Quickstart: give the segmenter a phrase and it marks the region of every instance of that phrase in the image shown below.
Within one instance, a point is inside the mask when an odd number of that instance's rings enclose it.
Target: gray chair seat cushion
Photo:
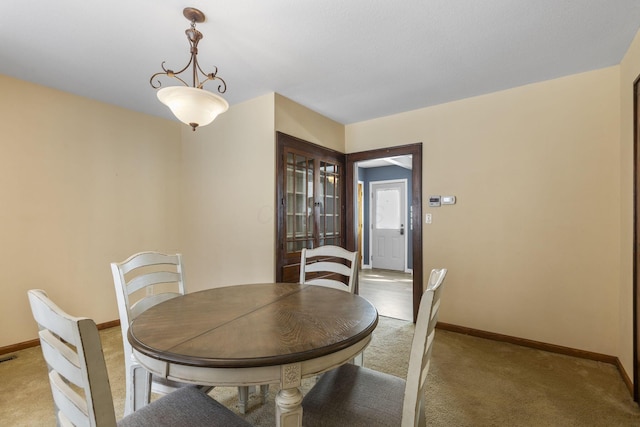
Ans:
[[[155,401],[117,422],[119,427],[175,427],[179,426],[200,427],[251,427],[251,425],[223,405],[211,398],[196,387],[184,387]]]
[[[401,425],[403,404],[405,388],[405,380],[391,375],[349,364],[344,365],[324,374],[303,399],[303,426],[308,427],[327,427],[331,426],[368,427],[378,426],[391,427]]]

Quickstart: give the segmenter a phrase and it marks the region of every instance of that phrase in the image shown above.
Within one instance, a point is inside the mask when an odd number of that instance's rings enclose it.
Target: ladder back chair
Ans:
[[[301,252],[300,274],[299,283],[323,286],[356,294],[358,281],[358,270],[357,266],[358,252],[352,252],[338,246],[330,245],[326,245],[311,249],[303,248]],[[362,366],[364,363],[364,354],[361,353],[354,358],[353,363]]]
[[[325,373],[303,399],[303,423],[304,427],[325,426],[341,426],[360,427],[381,426],[424,427],[426,423],[424,410],[426,381],[433,345],[443,283],[447,269],[434,269],[431,273],[428,287],[421,300],[411,350],[408,371],[406,380],[388,374],[349,364],[345,364],[332,371]]]
[[[301,256],[299,284],[308,284],[319,285],[354,293],[357,287],[358,269],[357,261],[358,255],[358,251],[352,252],[338,246],[326,245],[311,249],[302,249]],[[339,276],[343,276],[345,281],[341,281]]]
[[[134,254],[121,263],[111,263],[121,325],[126,370],[125,375],[126,386],[125,415],[129,414],[150,403],[150,393],[167,394],[187,385],[159,377],[150,373],[139,364],[135,357],[127,336],[130,323],[146,310],[162,302],[186,294],[182,254],[166,254],[158,252],[148,251]],[[248,396],[248,387],[239,387],[239,405],[241,413],[245,412]],[[206,394],[212,387],[201,386]],[[267,391],[268,387],[262,396],[263,402]]]
[[[155,427],[183,425],[193,426],[250,427],[250,424],[200,390],[194,387],[185,387],[176,392],[158,399],[140,410],[116,422],[114,408],[107,370],[99,334],[95,322],[88,318],[70,316],[49,299],[44,290],[29,290],[28,296],[34,318],[39,328],[39,337],[44,358],[48,367],[50,384],[53,396],[56,419],[59,426],[121,427]]]

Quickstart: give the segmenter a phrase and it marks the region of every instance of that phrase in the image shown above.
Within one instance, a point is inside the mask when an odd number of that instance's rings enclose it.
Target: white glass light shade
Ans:
[[[173,113],[180,121],[193,127],[194,131],[197,126],[204,126],[209,124],[220,114],[226,112],[230,105],[221,97],[203,89],[183,86],[172,86],[163,88],[157,91],[157,96],[159,100],[170,108]]]

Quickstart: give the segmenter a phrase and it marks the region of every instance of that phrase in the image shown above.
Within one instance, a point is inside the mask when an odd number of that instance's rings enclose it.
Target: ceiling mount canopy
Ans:
[[[185,86],[174,86],[162,88],[157,91],[157,97],[164,104],[168,106],[176,117],[182,122],[191,126],[194,132],[198,126],[209,125],[218,115],[227,111],[229,105],[222,97],[203,89],[203,84],[210,80],[219,80],[217,91],[221,94],[226,93],[226,82],[221,78],[217,76],[218,69],[214,65],[214,71],[206,74],[201,68],[197,60],[198,48],[198,43],[203,37],[202,33],[196,29],[196,23],[204,22],[205,18],[204,13],[194,8],[188,7],[183,10],[183,15],[191,22],[191,26],[185,32],[190,45],[190,59],[186,66],[177,72],[166,68],[164,60],[161,65],[163,71],[153,74],[150,79],[151,86],[158,90],[162,85],[157,76],[164,75],[179,80]],[[190,85],[184,80],[178,76],[189,68],[192,72],[192,84]]]

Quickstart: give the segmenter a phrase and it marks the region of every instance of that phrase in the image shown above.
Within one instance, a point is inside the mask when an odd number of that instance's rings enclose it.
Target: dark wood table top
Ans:
[[[128,332],[128,338],[134,349],[152,358],[185,365],[220,368],[270,366],[301,362],[333,353],[356,343],[371,334],[377,325],[378,315],[374,306],[362,297],[342,291],[319,286],[284,283],[270,283],[222,287],[187,294],[161,303],[144,312],[133,321]]]

